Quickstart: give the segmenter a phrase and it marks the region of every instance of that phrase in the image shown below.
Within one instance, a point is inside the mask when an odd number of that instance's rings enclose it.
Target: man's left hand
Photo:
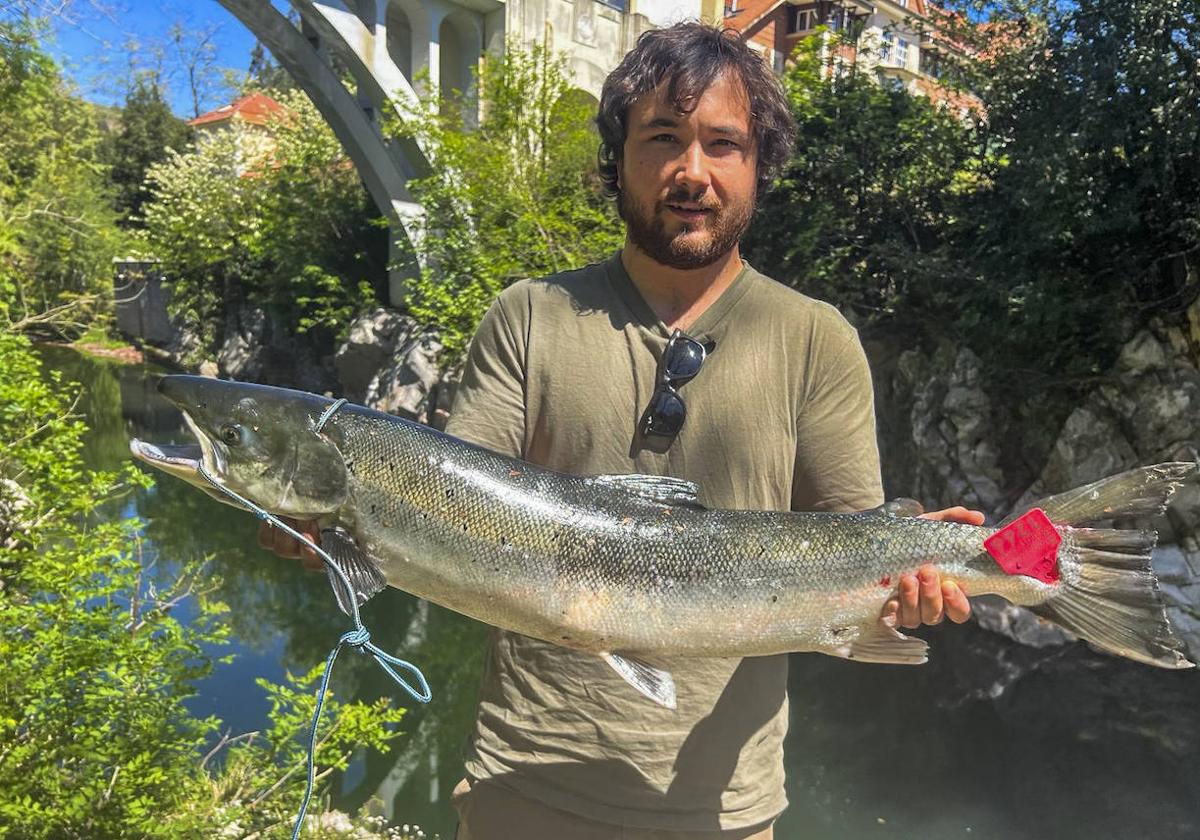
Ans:
[[[970,617],[971,607],[965,591],[953,581],[942,582],[937,568],[931,564],[925,564],[915,574],[901,575],[896,595],[886,603],[881,617],[888,625],[914,629],[922,624],[935,625],[947,618],[956,623],[963,623]],[[922,514],[920,518],[945,522],[953,522],[981,526],[985,518],[982,512],[958,506]]]

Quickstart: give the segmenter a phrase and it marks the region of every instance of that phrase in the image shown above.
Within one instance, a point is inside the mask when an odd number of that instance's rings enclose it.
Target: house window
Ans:
[[[908,42],[904,39],[897,39],[895,53],[895,63],[897,67],[907,67],[908,59]]]
[[[894,43],[894,39],[891,32],[884,32],[882,35],[879,59],[881,63],[888,64],[892,63]]]
[[[809,31],[815,28],[816,22],[816,14],[814,9],[804,9],[793,7],[789,7],[787,26],[787,33],[792,34]]]
[[[926,49],[919,52],[919,68],[921,73],[932,78],[940,78],[942,71],[940,57],[939,53],[935,50]]]

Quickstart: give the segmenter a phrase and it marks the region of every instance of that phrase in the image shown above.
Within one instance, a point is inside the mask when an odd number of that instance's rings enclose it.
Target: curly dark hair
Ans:
[[[743,42],[735,31],[692,21],[645,32],[604,82],[597,119],[600,136],[599,172],[606,194],[619,198],[618,173],[628,128],[628,112],[637,99],[666,82],[666,95],[681,115],[691,112],[699,98],[720,74],[731,71],[740,79],[749,100],[753,137],[757,155],[757,195],[762,195],[776,173],[791,156],[796,126],[780,83],[763,58]]]

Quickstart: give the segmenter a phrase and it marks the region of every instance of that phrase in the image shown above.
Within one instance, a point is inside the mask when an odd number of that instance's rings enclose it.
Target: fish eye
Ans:
[[[242,441],[242,430],[240,426],[236,424],[226,424],[220,428],[220,437],[225,444],[231,446],[240,444]]]

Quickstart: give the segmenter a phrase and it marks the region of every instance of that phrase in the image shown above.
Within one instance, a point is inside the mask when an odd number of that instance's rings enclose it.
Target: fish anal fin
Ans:
[[[927,663],[928,655],[928,644],[922,639],[904,635],[881,621],[862,630],[843,644],[835,644],[826,650],[829,654],[851,660],[871,663],[917,665]]]
[[[339,528],[329,528],[321,532],[321,544],[351,583],[358,606],[362,606],[372,597],[386,587],[387,583],[375,560],[361,550],[352,538]],[[342,582],[334,570],[327,566],[326,570],[339,607],[349,616],[353,612]]]
[[[664,504],[701,508],[698,497],[699,489],[697,485],[688,481],[671,477],[633,474],[635,475],[594,475],[591,480],[596,483],[625,491],[652,501]]]
[[[676,691],[673,677],[668,671],[655,667],[633,655],[626,653],[607,652],[599,654],[623,679],[645,696],[666,708],[674,710],[676,706]]]

